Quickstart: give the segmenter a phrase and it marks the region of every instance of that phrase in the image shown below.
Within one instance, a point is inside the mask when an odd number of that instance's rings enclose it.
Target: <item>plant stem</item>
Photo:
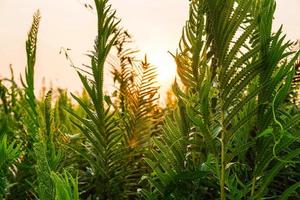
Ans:
[[[222,111],[222,124],[221,141],[221,173],[220,184],[221,200],[225,200],[226,199],[225,190],[225,134],[226,128],[224,124],[224,111]],[[222,105],[223,105],[223,100],[222,103],[221,101]]]
[[[225,200],[226,199],[225,196],[225,152],[224,139],[224,135],[225,137],[224,131],[222,131],[221,136],[221,173],[220,186],[221,196],[221,200]]]
[[[251,193],[251,198],[253,196],[255,191],[256,177],[254,176],[252,180],[252,184]]]

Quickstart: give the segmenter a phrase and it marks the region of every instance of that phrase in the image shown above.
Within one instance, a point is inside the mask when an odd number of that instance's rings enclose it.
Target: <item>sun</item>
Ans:
[[[152,63],[156,66],[157,72],[157,80],[159,83],[161,87],[169,87],[174,81],[176,74],[176,65],[174,60],[170,55],[166,54],[167,55],[160,55],[162,56],[157,55],[155,56],[151,59]]]

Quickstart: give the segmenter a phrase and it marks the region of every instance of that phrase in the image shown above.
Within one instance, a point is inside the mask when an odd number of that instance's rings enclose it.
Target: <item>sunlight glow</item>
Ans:
[[[166,51],[165,55],[157,53],[155,53],[151,56],[150,54],[149,57],[149,61],[154,65],[157,67],[157,80],[161,87],[162,88],[169,88],[170,86],[173,82],[175,78],[176,72],[176,65],[171,55],[168,55],[168,53]]]
[[[174,63],[169,62],[169,60],[164,60],[160,61],[160,64],[157,69],[158,77],[158,82],[162,85],[169,84],[173,82],[175,77],[176,71],[176,67]]]

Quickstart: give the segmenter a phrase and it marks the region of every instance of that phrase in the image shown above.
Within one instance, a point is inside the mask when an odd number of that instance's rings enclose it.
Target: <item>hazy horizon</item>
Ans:
[[[0,0],[0,25],[2,28],[0,31],[0,77],[9,76],[9,64],[12,64],[17,77],[24,72],[26,60],[25,53],[25,42],[34,11],[40,9],[42,17],[39,35],[37,56],[36,75],[37,88],[41,87],[41,80],[45,76],[48,87],[51,80],[54,86],[58,86],[64,88],[68,88],[69,91],[80,90],[81,86],[80,82],[74,69],[70,67],[68,62],[63,55],[58,55],[61,47],[73,49],[70,54],[75,64],[79,66],[84,63],[88,64],[88,59],[84,54],[93,47],[93,44],[96,33],[96,17],[94,11],[86,9],[83,5],[86,2],[77,0],[54,0],[50,1],[42,0],[37,1],[33,0],[22,1],[14,0]],[[164,92],[170,84],[175,72],[175,64],[167,51],[175,52],[180,38],[182,28],[188,16],[188,0],[166,0],[162,1],[144,0],[110,0],[111,4],[117,11],[117,16],[122,19],[121,26],[132,34],[134,38],[136,47],[141,50],[142,54],[147,53],[150,62],[154,65],[158,67],[158,78]],[[276,10],[274,29],[283,24],[288,39],[295,40],[300,38],[300,20],[297,16],[300,5],[300,1],[294,0],[285,1],[283,0],[278,0],[277,11]]]

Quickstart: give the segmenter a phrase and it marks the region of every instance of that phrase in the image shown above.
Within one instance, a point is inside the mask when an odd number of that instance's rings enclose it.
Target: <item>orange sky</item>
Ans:
[[[82,4],[87,1],[78,0],[0,0],[0,76],[7,76],[9,71],[8,68],[9,64],[13,64],[16,74],[23,73],[25,65],[25,39],[32,20],[32,15],[37,8],[41,10],[42,18],[39,36],[36,71],[37,75],[36,79],[38,88],[40,86],[42,77],[46,77],[47,83],[51,80],[54,86],[59,86],[67,88],[72,91],[81,89],[80,83],[74,70],[70,67],[64,56],[59,55],[60,48],[63,47],[73,49],[70,53],[74,62],[79,66],[83,63],[88,64],[88,59],[84,54],[92,48],[96,30],[96,20],[95,13],[84,8]],[[174,52],[176,50],[183,26],[188,14],[188,0],[111,0],[113,7],[117,9],[117,14],[122,20],[122,26],[130,32],[134,37],[136,46],[143,53],[147,53],[150,62],[158,67],[159,76],[159,80],[163,86],[164,92],[174,76],[175,65],[168,51]],[[300,4],[300,0],[278,0],[277,10],[275,18],[275,28],[284,23],[284,30],[287,34],[288,38],[294,40],[300,37],[300,20],[299,16]]]

